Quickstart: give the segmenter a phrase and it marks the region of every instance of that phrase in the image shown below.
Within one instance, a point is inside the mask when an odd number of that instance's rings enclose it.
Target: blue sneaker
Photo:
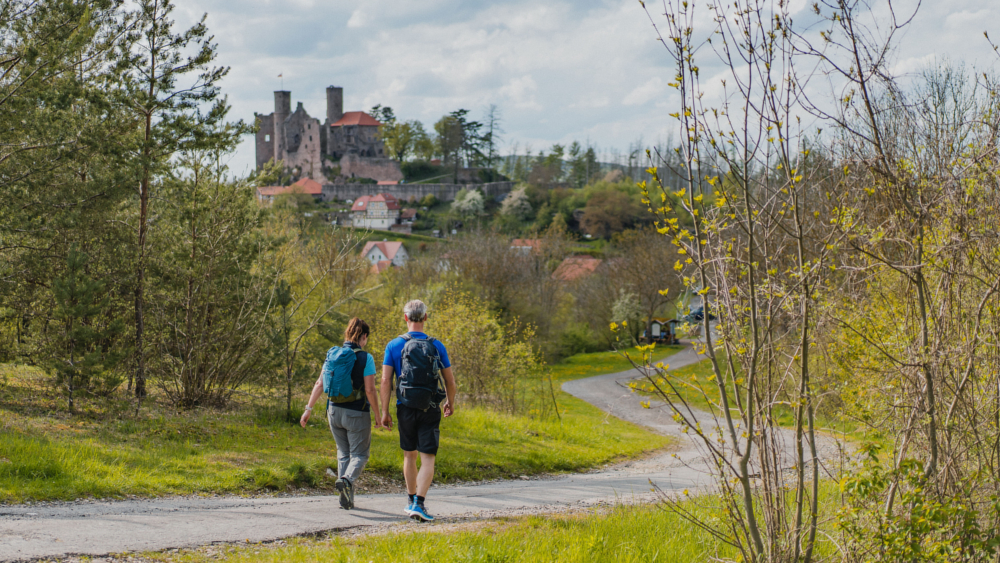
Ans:
[[[418,522],[430,522],[434,521],[434,517],[427,513],[424,507],[418,504],[414,503],[410,508],[410,518]]]

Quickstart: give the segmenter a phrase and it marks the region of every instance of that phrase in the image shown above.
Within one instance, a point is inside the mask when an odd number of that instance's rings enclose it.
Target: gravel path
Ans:
[[[405,497],[398,494],[358,495],[355,510],[340,510],[336,495],[274,498],[193,498],[0,506],[0,560],[26,560],[74,555],[100,556],[112,553],[188,548],[222,542],[261,542],[305,534],[381,525],[402,520]],[[650,480],[663,489],[693,489],[709,483],[694,442],[684,436],[674,451],[590,473],[472,485],[433,487],[426,503],[433,515],[445,517],[464,517],[556,511],[617,501],[640,501],[652,499]],[[654,401],[651,409],[639,405],[643,398],[630,392],[623,383],[639,375],[632,370],[564,383],[563,390],[593,404],[613,415],[669,435],[682,436],[666,408]],[[690,347],[668,358],[672,368],[684,367],[700,359]]]

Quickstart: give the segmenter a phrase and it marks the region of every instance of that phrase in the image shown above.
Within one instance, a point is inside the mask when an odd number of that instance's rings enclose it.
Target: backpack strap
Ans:
[[[400,338],[404,339],[403,340],[408,342],[408,341],[412,340],[413,337],[409,334],[407,333],[403,333],[405,334],[400,335],[399,339]]]

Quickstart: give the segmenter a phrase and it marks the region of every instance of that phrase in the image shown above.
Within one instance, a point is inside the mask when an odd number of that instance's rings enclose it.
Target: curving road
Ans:
[[[112,553],[193,547],[220,542],[269,541],[297,535],[393,523],[404,520],[402,494],[357,496],[355,510],[340,511],[337,496],[311,496],[280,498],[192,498],[0,506],[0,560],[26,560],[73,555],[101,556]],[[650,479],[663,489],[694,489],[709,482],[693,440],[683,439],[676,450],[600,472],[537,479],[462,486],[434,487],[428,499],[428,507],[435,516],[464,517],[544,511],[618,500],[648,500],[651,496]],[[663,404],[642,409],[641,399],[621,383],[638,376],[638,372],[630,371],[566,382],[562,389],[618,417],[669,435],[682,435]],[[669,358],[669,364],[675,369],[700,360],[690,347]]]

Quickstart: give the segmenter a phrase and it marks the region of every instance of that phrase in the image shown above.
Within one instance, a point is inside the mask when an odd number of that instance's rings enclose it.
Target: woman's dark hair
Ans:
[[[368,324],[360,318],[354,317],[348,323],[344,336],[346,341],[354,343],[358,343],[362,337],[370,335],[370,328]]]

